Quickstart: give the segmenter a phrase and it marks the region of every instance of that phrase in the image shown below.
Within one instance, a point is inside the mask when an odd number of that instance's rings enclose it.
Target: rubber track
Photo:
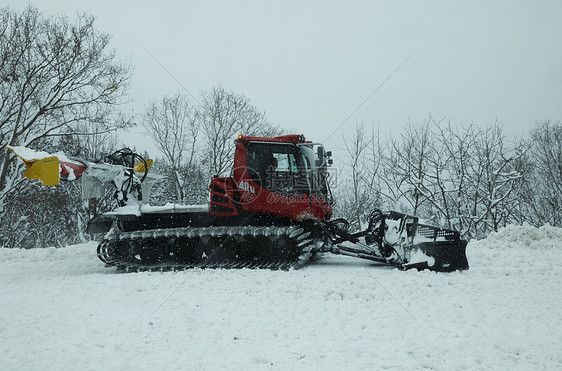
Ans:
[[[178,271],[196,268],[223,269],[259,269],[282,270],[297,269],[306,264],[313,255],[313,240],[307,238],[310,234],[300,227],[294,226],[287,227],[263,226],[222,226],[218,227],[191,227],[160,229],[115,233],[108,234],[105,240],[98,245],[98,257],[109,266],[114,266],[121,272],[166,271]],[[240,241],[252,237],[265,237],[269,239],[271,245],[275,246],[277,240],[281,238],[288,239],[293,246],[292,247],[300,250],[300,255],[295,258],[287,258],[240,260],[216,260],[210,256],[197,263],[175,263],[147,264],[131,262],[129,256],[135,253],[130,249],[126,258],[119,256],[114,248],[121,241],[138,243],[158,239],[197,238],[201,239],[216,238],[226,241],[233,239]]]

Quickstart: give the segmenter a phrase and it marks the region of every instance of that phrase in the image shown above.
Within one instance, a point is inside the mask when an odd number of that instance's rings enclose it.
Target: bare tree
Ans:
[[[473,145],[472,160],[468,165],[468,185],[465,189],[466,198],[464,202],[468,210],[466,220],[470,227],[468,228],[470,237],[485,237],[489,232],[494,231],[510,222],[514,203],[517,193],[517,189],[523,177],[522,169],[516,166],[524,154],[524,150],[520,143],[508,143],[501,126],[497,124],[480,132],[477,139]]]
[[[185,200],[185,192],[186,182],[194,168],[196,161],[197,146],[201,122],[196,111],[190,104],[186,95],[177,94],[172,96],[164,96],[160,102],[155,101],[149,104],[144,115],[143,125],[155,143],[157,147],[164,155],[170,169],[176,193],[174,197],[178,200]],[[186,167],[185,173],[181,170]]]
[[[335,214],[348,220],[355,229],[362,229],[362,224],[368,221],[369,214],[373,209],[382,207],[379,172],[383,162],[382,154],[384,150],[381,140],[379,131],[374,129],[368,131],[363,123],[357,123],[350,138],[342,137],[348,157],[343,175],[337,178],[337,184],[332,183],[336,195]]]
[[[368,176],[365,159],[367,156],[367,152],[370,146],[370,139],[367,134],[363,123],[355,125],[355,130],[351,138],[347,140],[344,138],[345,145],[349,158],[348,168],[350,172],[349,186],[344,187],[347,191],[344,197],[349,198],[345,201],[345,215],[355,229],[361,229],[361,222],[365,217],[366,208],[369,202],[370,191],[367,187],[367,182]]]
[[[115,115],[115,106],[124,101],[131,73],[131,69],[128,63],[118,61],[114,51],[108,49],[110,36],[94,29],[94,17],[81,15],[73,25],[65,18],[46,18],[35,8],[30,6],[20,13],[4,8],[0,11],[0,146],[11,145],[32,146],[43,138],[72,134],[81,134],[76,124],[87,122],[97,124],[91,128],[97,133],[106,132],[128,124]],[[0,193],[4,193],[13,183],[10,173],[13,156],[4,154],[0,166]]]
[[[95,29],[93,17],[81,14],[73,24],[65,17],[45,17],[35,8],[29,6],[19,13],[8,8],[0,9],[0,146],[25,146],[45,149],[52,148],[87,157],[86,151],[77,138],[84,135],[95,141],[99,136],[130,124],[116,111],[116,106],[125,102],[131,71],[130,63],[117,60],[115,52],[109,49],[110,36]],[[80,235],[86,219],[77,184],[47,190],[21,177],[21,172],[16,169],[21,166],[10,152],[3,150],[0,154],[0,244],[11,247],[24,245],[64,243],[64,239],[71,242]],[[31,228],[35,234],[28,233]]]
[[[471,227],[472,213],[469,206],[471,198],[468,191],[471,186],[470,174],[469,169],[474,167],[473,162],[475,161],[474,152],[475,144],[481,134],[472,124],[460,128],[451,126],[450,122],[447,121],[445,125],[441,122],[437,122],[431,118],[438,130],[436,137],[438,144],[442,149],[439,156],[440,160],[444,165],[444,169],[441,176],[438,181],[439,195],[443,205],[440,209],[448,227],[460,231],[464,236]]]
[[[416,126],[410,122],[408,126],[404,131],[399,140],[393,140],[390,149],[388,156],[385,174],[389,177],[385,180],[387,189],[395,198],[391,201],[396,204],[401,203],[408,205],[409,212],[420,215],[422,206],[426,206],[431,197],[431,187],[429,175],[432,171],[430,169],[431,159],[435,154],[434,141],[430,129],[430,123],[426,123],[420,126]]]
[[[203,121],[203,130],[209,171],[211,175],[226,175],[233,166],[234,149],[233,140],[240,134],[254,136],[272,136],[279,135],[282,131],[268,123],[264,113],[260,112],[250,103],[250,99],[242,95],[227,91],[220,86],[215,86],[210,91],[202,93],[201,104],[201,117]]]
[[[433,221],[444,226],[458,230],[469,237],[483,236],[514,220],[515,210],[524,170],[523,162],[524,148],[521,142],[508,143],[499,124],[484,130],[477,129],[471,125],[461,128],[453,128],[449,122],[437,122],[430,117],[429,121],[419,126],[409,125],[398,139],[392,140],[388,151],[379,153],[383,160],[377,176],[380,192],[386,197],[391,208],[397,208]]]
[[[554,122],[548,120],[539,122],[532,131],[528,145],[530,149],[527,159],[529,166],[529,171],[525,181],[525,190],[522,196],[525,198],[528,209],[528,221],[533,224],[540,225],[547,223],[556,226],[562,226],[562,124],[558,121]]]

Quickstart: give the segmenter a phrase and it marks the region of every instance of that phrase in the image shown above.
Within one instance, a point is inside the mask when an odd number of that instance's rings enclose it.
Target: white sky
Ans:
[[[270,122],[295,129],[315,141],[324,141],[410,54],[415,52],[325,144],[329,147],[338,147],[343,133],[350,133],[356,121],[378,125],[396,135],[408,120],[421,124],[431,115],[437,119],[448,118],[455,124],[472,122],[483,127],[501,121],[508,134],[519,135],[525,133],[540,119],[562,119],[562,1],[208,1],[36,0],[31,3],[47,14],[67,14],[71,17],[83,11],[96,16],[98,29],[114,36],[112,45],[122,56],[131,58],[136,69],[129,94],[135,102],[126,108],[141,114],[147,102],[184,89],[149,55],[154,56],[190,93],[198,97],[200,92],[218,84],[229,90],[246,95],[260,111],[265,111]],[[26,5],[18,0],[7,0],[0,5],[20,9]]]

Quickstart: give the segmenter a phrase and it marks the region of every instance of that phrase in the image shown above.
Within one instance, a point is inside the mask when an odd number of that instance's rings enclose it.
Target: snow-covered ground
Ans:
[[[181,272],[116,274],[113,269],[106,269],[96,256],[94,242],[62,249],[16,250],[0,249],[0,370],[116,370],[273,369],[354,370],[358,369],[517,370],[562,369],[562,228],[507,227],[483,241],[468,243],[467,254],[471,268],[466,272],[443,273],[403,271],[346,257],[328,256],[300,270],[285,272],[261,270],[194,270]]]

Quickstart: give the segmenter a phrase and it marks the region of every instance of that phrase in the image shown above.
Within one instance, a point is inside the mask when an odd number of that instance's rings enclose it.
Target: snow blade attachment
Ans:
[[[459,232],[419,223],[419,218],[409,215],[393,211],[385,213],[376,210],[371,213],[369,227],[365,234],[365,240],[368,245],[377,243],[380,254],[394,260],[394,264],[404,269],[415,268],[446,272],[458,270],[465,270],[469,268],[466,256],[466,249],[467,241],[461,239]]]

